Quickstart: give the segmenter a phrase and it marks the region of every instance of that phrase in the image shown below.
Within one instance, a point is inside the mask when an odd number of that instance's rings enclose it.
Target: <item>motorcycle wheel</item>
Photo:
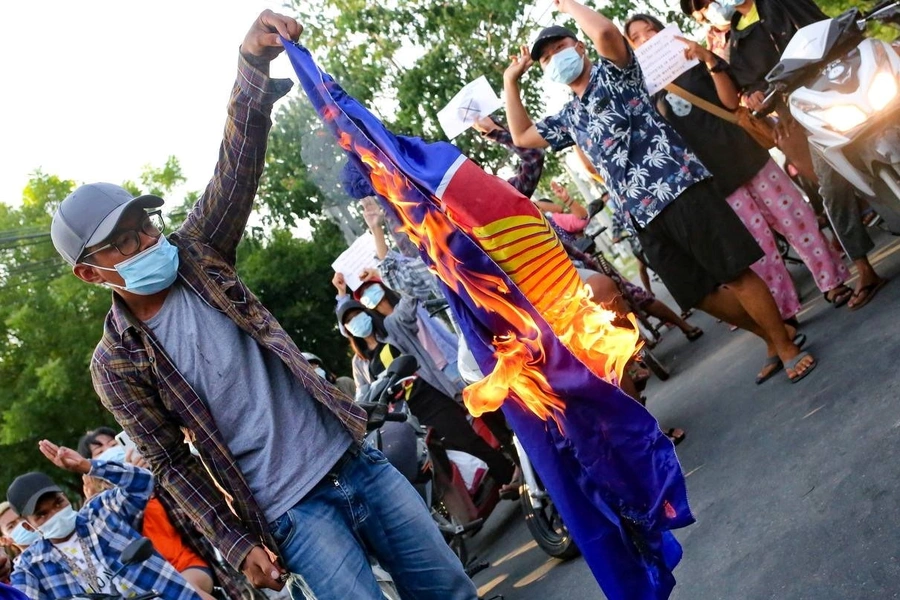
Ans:
[[[526,524],[532,536],[542,550],[550,556],[564,560],[575,558],[581,554],[570,534],[554,504],[548,498],[544,506],[540,508],[534,507],[527,483],[521,486],[520,502],[525,518]],[[538,485],[542,486],[539,480]]]
[[[645,348],[641,354],[641,360],[651,371],[656,377],[662,381],[667,381],[670,377],[670,373],[666,367],[658,360],[648,348]]]

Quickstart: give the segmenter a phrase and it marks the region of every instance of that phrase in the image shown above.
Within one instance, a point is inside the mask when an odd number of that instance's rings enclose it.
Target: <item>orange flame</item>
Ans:
[[[397,210],[402,231],[433,260],[432,272],[457,293],[464,291],[478,307],[499,314],[510,326],[510,332],[497,332],[493,341],[497,362],[494,370],[481,381],[466,387],[463,400],[474,416],[497,409],[511,395],[542,419],[552,418],[564,409],[564,401],[554,391],[543,371],[546,360],[540,329],[529,313],[509,301],[507,284],[502,278],[470,270],[454,256],[449,247],[451,236],[464,234],[454,221],[452,215],[439,209],[435,201],[418,217],[413,209],[418,203],[404,199],[411,185],[405,176],[386,167],[375,154],[362,147],[352,148],[352,138],[344,132],[338,142],[346,149],[355,151],[370,169],[373,187],[380,196],[388,199]],[[526,295],[564,345],[597,376],[617,386],[626,364],[634,353],[639,340],[635,318],[629,316],[635,329],[618,328],[611,323],[615,315],[593,302],[588,286],[568,286],[565,295],[554,299],[534,289]],[[562,269],[575,269],[570,261]]]

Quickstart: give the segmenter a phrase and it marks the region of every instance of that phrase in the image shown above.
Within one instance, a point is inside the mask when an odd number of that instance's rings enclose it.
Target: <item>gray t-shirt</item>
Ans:
[[[307,494],[327,473],[351,443],[351,436],[329,410],[314,399],[276,355],[262,347],[227,316],[207,304],[179,281],[171,289],[161,310],[146,323],[156,336],[184,378],[207,405],[229,449],[234,456],[257,502],[270,522],[281,516]]]

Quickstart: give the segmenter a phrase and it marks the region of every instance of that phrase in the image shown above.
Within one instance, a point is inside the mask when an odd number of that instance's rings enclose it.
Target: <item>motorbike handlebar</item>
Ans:
[[[761,109],[751,111],[751,115],[755,118],[760,119],[765,117],[771,110],[774,100],[781,91],[780,87],[776,86],[770,86],[766,91],[766,92]]]
[[[408,418],[407,413],[386,413],[384,420],[386,422],[406,422]]]

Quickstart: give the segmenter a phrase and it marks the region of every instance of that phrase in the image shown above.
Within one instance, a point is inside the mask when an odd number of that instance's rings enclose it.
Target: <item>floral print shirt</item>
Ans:
[[[577,144],[585,152],[606,182],[611,195],[624,210],[626,221],[633,221],[640,227],[644,227],[690,186],[711,176],[674,130],[657,112],[646,88],[640,66],[632,53],[627,67],[621,68],[603,58],[593,65],[589,85],[581,98],[574,96],[557,115],[548,117],[536,125],[539,132],[555,151]]]

